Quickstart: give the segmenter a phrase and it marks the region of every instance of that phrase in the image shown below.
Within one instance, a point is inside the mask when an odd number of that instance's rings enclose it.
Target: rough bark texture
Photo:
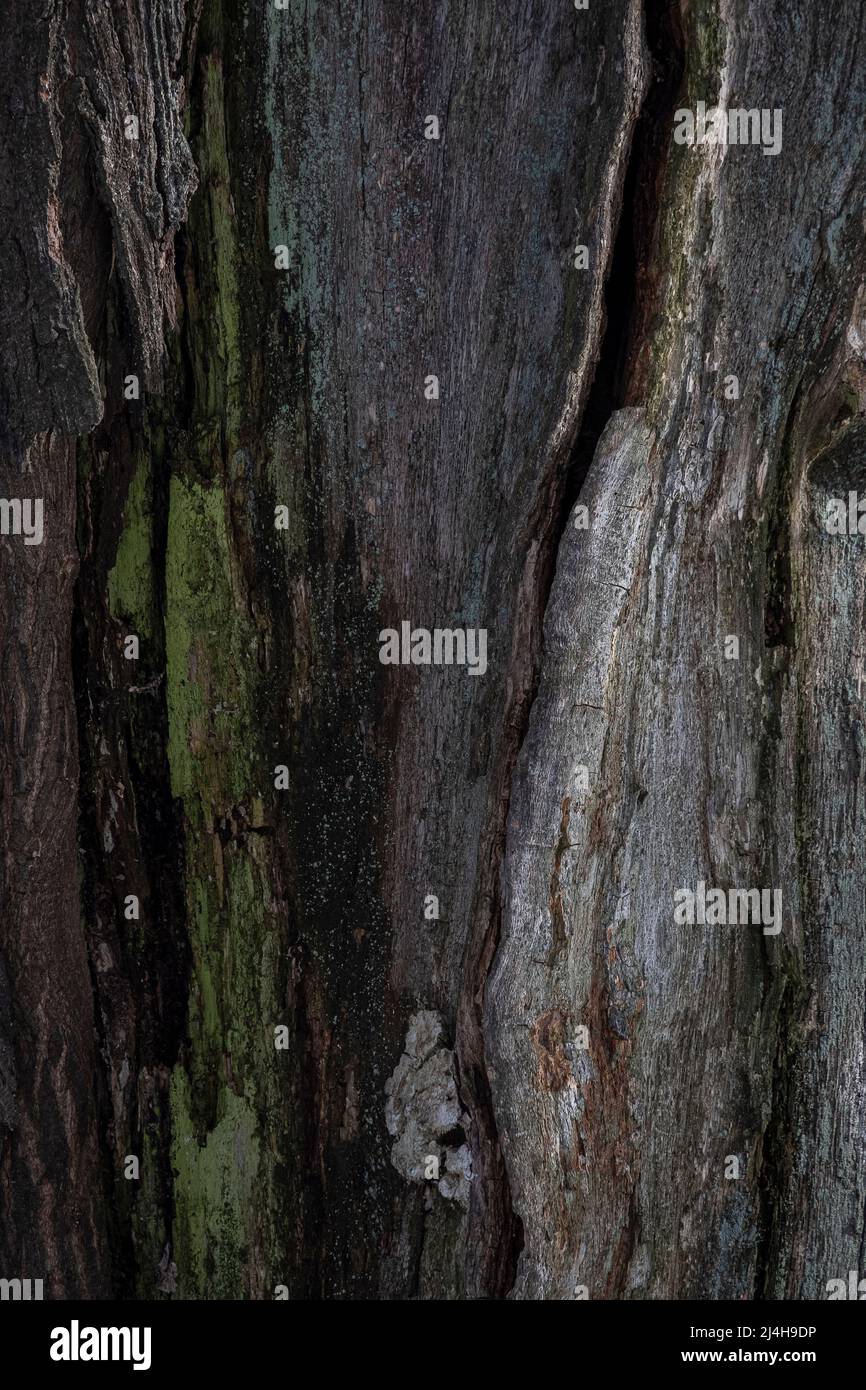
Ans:
[[[2,496],[45,499],[43,545],[1,536],[0,1276],[45,1278],[51,1297],[302,1298],[816,1298],[865,1259],[866,1155],[862,1116],[866,963],[863,538],[826,532],[828,501],[866,487],[862,294],[866,36],[857,6],[747,0],[452,4],[95,0],[32,11],[16,0],[3,19]],[[674,144],[674,109],[698,103],[783,110],[783,150]],[[674,893],[702,881],[723,888],[782,888],[783,928],[675,925]],[[380,664],[379,630],[412,626],[488,630],[488,670]]]
[[[488,992],[488,1036],[516,1206],[527,1236],[515,1295],[568,1298],[577,1284],[606,1297],[822,1297],[828,1279],[861,1265],[866,1189],[862,1124],[864,941],[862,702],[863,551],[824,530],[821,494],[858,487],[862,353],[856,298],[862,272],[862,142],[815,139],[821,125],[854,132],[863,118],[863,91],[850,81],[846,55],[857,51],[861,16],[804,14],[806,42],[789,47],[781,72],[770,62],[781,35],[771,7],[760,7],[763,24],[749,28],[750,6],[732,6],[716,32],[730,105],[784,108],[786,157],[766,158],[758,148],[687,150],[670,166],[660,231],[668,273],[646,381],[647,405],[616,413],[600,443],[581,499],[590,509],[591,530],[565,533],[548,611],[541,682],[515,784],[504,869],[503,939]],[[757,926],[674,926],[673,891],[701,880],[723,888],[768,885],[783,891],[783,931],[772,938]],[[686,71],[688,106],[708,89],[709,74],[698,64]],[[590,1050],[569,1057],[566,1041],[576,1023],[590,1028]],[[729,372],[739,376],[740,399],[725,400],[721,384]],[[576,763],[589,768],[589,792],[572,786]],[[739,1155],[743,1177],[725,1179],[725,1156]],[[740,660],[724,659],[728,634],[739,636]],[[526,1078],[534,1072],[535,1098],[526,1106]]]

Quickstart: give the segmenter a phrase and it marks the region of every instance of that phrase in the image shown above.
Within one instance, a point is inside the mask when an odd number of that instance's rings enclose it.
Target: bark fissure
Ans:
[[[526,686],[508,716],[509,741],[504,766],[496,820],[483,882],[489,885],[489,906],[484,909],[488,924],[481,937],[461,1010],[458,1055],[462,1057],[461,1076],[470,1072],[466,1057],[473,1057],[467,1103],[479,1132],[480,1148],[490,1166],[481,1172],[491,1213],[496,1214],[499,1233],[488,1286],[494,1296],[506,1297],[513,1286],[523,1239],[522,1222],[514,1211],[508,1176],[502,1155],[486,1066],[482,1016],[484,992],[499,941],[502,905],[500,881],[513,774],[527,730],[543,657],[536,642],[533,661],[522,677]],[[581,431],[587,418],[597,422],[614,411],[622,384],[622,335],[627,332],[629,295],[635,280],[635,266],[630,252],[636,161],[633,131],[629,131],[627,164],[613,185],[618,210],[613,220],[611,259],[603,278],[606,303],[596,347],[588,356],[592,380],[584,403],[569,427],[575,442],[559,474],[554,474],[549,490],[549,501],[537,527],[537,551],[532,560],[536,587],[529,628],[541,634],[561,540],[592,457]],[[615,280],[622,285],[622,294],[614,295],[610,289]],[[647,95],[644,103],[658,99]]]
[[[596,349],[590,356],[591,383],[584,404],[572,423],[574,442],[561,478],[554,478],[548,515],[556,520],[540,524],[537,559],[538,589],[532,629],[542,633],[562,537],[568,528],[600,438],[608,421],[636,390],[638,327],[650,322],[659,278],[645,258],[653,256],[668,152],[665,136],[685,69],[677,0],[648,0],[641,20],[648,44],[651,77],[628,139],[628,157],[613,194],[617,204],[610,260],[604,275],[604,308]],[[512,739],[504,772],[499,816],[487,878],[492,886],[489,926],[479,952],[468,995],[479,1041],[484,1033],[481,1018],[485,988],[499,942],[501,918],[501,872],[514,772],[527,732],[544,658],[539,650],[528,673],[525,694],[510,719]],[[470,1108],[482,1135],[484,1151],[493,1154],[492,1169],[485,1179],[496,1192],[495,1208],[500,1214],[501,1231],[493,1285],[495,1296],[507,1297],[513,1287],[523,1240],[522,1221],[514,1210],[507,1170],[502,1155],[484,1060],[474,1070]],[[561,919],[561,906],[551,880],[551,891],[556,921]],[[483,1040],[474,1044],[474,1056],[484,1058]]]
[[[602,433],[614,413],[622,407],[646,404],[647,346],[657,311],[661,273],[658,263],[658,236],[665,176],[668,165],[673,116],[685,69],[685,49],[678,0],[644,0],[643,15],[650,69],[647,90],[634,129],[625,177],[611,264],[605,279],[605,326],[588,397],[569,464],[556,550],[578,500]]]
[[[630,138],[629,154],[622,182],[610,264],[604,278],[604,319],[586,402],[576,422],[576,437],[560,492],[558,521],[548,541],[547,559],[539,564],[543,577],[535,624],[542,632],[560,545],[570,522],[603,430],[616,411],[635,393],[636,362],[632,359],[640,346],[637,325],[649,323],[658,278],[647,261],[655,242],[668,149],[665,134],[685,69],[677,0],[646,0],[643,17],[652,75]],[[492,918],[492,945],[476,988],[476,998],[481,999],[499,939],[501,908],[499,886],[512,778],[526,736],[544,657],[543,650],[533,669],[528,696],[521,710],[503,801],[502,828],[494,871],[497,890]],[[559,855],[567,847],[568,797],[563,800],[563,825],[551,885],[551,902],[555,923],[562,923],[557,867]],[[520,1218],[512,1214],[510,1278],[501,1291],[507,1296],[513,1286],[517,1259],[523,1243]],[[561,924],[554,933],[548,965],[565,941]],[[509,1189],[506,1207],[512,1209]],[[502,1182],[509,1183],[503,1168]]]

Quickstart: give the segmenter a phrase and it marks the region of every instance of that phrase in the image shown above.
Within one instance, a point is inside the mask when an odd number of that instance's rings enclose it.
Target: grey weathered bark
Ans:
[[[3,919],[0,940],[1,1273],[48,1278],[51,1296],[300,1297],[812,1297],[863,1260],[866,1165],[862,1133],[864,950],[862,703],[863,539],[826,533],[826,501],[862,483],[863,25],[853,7],[803,8],[765,0],[666,4],[335,5],[113,2],[8,16],[3,251],[12,290],[3,309],[4,496],[45,497],[45,543],[3,537]],[[783,110],[782,152],[673,144],[674,108],[726,104]],[[724,888],[781,887],[784,929],[674,925],[673,894],[702,880]],[[378,632],[401,625],[488,630],[488,671],[380,665]]]
[[[783,10],[731,7],[718,34],[729,105],[783,108],[783,154],[737,147],[684,150],[667,175],[661,232],[668,269],[642,405],[614,414],[594,459],[585,491],[593,529],[565,533],[548,612],[541,682],[514,789],[506,854],[503,939],[488,992],[488,1031],[515,1198],[527,1237],[516,1294],[567,1298],[578,1283],[605,1297],[822,1297],[828,1280],[862,1264],[866,1186],[862,1125],[864,949],[862,702],[863,548],[824,531],[821,494],[858,486],[863,374],[860,307],[863,90],[847,69],[862,40],[862,16],[810,13],[778,68]],[[774,937],[753,926],[674,926],[673,892],[701,881],[726,889],[761,885],[783,890],[783,931]],[[712,70],[687,68],[687,106],[711,91]],[[570,1054],[567,1042],[578,1023],[590,1028],[590,1051]],[[726,1180],[725,1156],[739,1156],[743,1177]],[[589,767],[589,792],[574,787],[575,765]],[[725,660],[725,636],[739,637],[739,660]],[[727,375],[739,377],[739,399],[725,399]],[[525,1078],[534,1072],[537,1095],[527,1107]]]

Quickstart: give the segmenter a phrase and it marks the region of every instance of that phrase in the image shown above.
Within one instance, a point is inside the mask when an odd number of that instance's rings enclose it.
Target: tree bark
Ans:
[[[0,1275],[46,1279],[51,1298],[818,1298],[865,1259],[866,1170],[862,1118],[866,928],[862,535],[827,531],[828,504],[864,486],[864,23],[856,8],[744,0],[479,5],[178,0],[73,0],[43,18],[15,3],[4,20],[3,341],[3,497],[44,499],[44,542],[0,537],[2,916],[0,920]],[[782,147],[675,143],[675,112],[701,103],[782,113]],[[381,632],[412,628],[486,630],[487,669],[380,662]],[[706,888],[782,891],[781,930],[675,921],[675,894]]]

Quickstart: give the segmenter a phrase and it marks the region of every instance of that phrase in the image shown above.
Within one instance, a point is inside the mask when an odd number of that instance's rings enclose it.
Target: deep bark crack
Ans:
[[[536,609],[532,630],[542,633],[560,545],[605,425],[615,412],[633,399],[644,388],[638,368],[645,335],[650,330],[661,275],[653,261],[675,104],[685,69],[684,39],[677,0],[646,0],[642,21],[651,67],[651,78],[633,129],[622,182],[622,195],[605,282],[603,318],[593,380],[576,429],[575,440],[564,474],[553,478],[547,517],[541,519],[539,553],[536,563]],[[478,1031],[470,1096],[463,1097],[492,1152],[492,1177],[499,1190],[487,1203],[498,1208],[503,1218],[498,1234],[493,1297],[506,1297],[514,1285],[523,1238],[523,1223],[513,1208],[512,1195],[498,1135],[484,1059],[482,1012],[485,986],[499,944],[502,912],[501,875],[513,775],[526,735],[540,678],[542,654],[538,649],[523,695],[516,698],[511,712],[511,736],[501,788],[498,822],[494,830],[486,879],[491,889],[488,926],[461,1002],[464,1024],[470,1017]],[[466,1048],[458,1026],[458,1056],[465,1067]]]

